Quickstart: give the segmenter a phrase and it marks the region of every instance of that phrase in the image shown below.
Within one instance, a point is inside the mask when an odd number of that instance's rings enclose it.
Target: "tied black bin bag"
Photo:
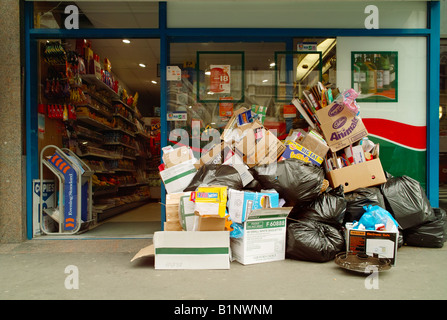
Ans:
[[[292,220],[310,219],[329,224],[337,228],[342,227],[347,204],[344,193],[343,185],[340,185],[339,187],[327,190],[321,194],[312,202],[308,205],[304,205],[298,204],[294,206],[289,215]]]
[[[364,207],[370,205],[374,206],[376,205],[384,209],[385,209],[385,203],[384,198],[379,188],[375,187],[370,187],[368,188],[360,188],[346,194],[345,193],[345,198],[347,202],[345,215],[344,219],[344,223],[348,222],[359,221],[362,216],[365,212]]]
[[[434,248],[442,248],[446,239],[447,229],[447,225],[446,221],[447,217],[445,210],[438,208],[434,208],[436,220],[423,224],[413,228],[408,229],[404,231],[404,241],[407,245],[412,246]]]
[[[204,185],[216,185],[227,186],[230,188],[238,190],[242,190],[243,186],[242,180],[237,170],[231,166],[227,165],[213,164],[206,164],[199,169],[190,183],[184,190],[186,192],[191,191],[195,191],[199,186]]]
[[[287,228],[286,257],[292,259],[316,262],[325,262],[333,260],[337,254],[345,249],[345,242],[342,232],[333,226],[310,219],[303,219],[289,224]]]
[[[387,180],[387,182],[381,185],[380,189],[384,197],[386,208],[395,218],[403,230],[415,227],[425,223],[435,221],[436,217],[433,209],[430,204],[425,192],[419,182],[407,176],[403,176],[401,177],[392,177]]]
[[[312,164],[304,162],[297,159],[291,158],[267,165],[262,165],[251,168],[250,171],[254,178],[265,190],[272,189],[276,190],[281,198],[286,201],[286,206],[293,206],[298,203],[303,202],[311,202],[320,194],[323,184],[324,176],[324,172],[322,168]]]

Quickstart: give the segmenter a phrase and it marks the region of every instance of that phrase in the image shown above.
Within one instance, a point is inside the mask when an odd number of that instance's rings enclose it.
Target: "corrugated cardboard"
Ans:
[[[319,121],[326,141],[330,149],[335,152],[360,140],[364,137],[368,135],[368,133],[360,117],[356,116],[343,104],[336,102],[334,102],[328,106],[316,111],[316,115]]]
[[[386,178],[379,158],[377,158],[372,160],[357,164],[347,166],[340,169],[337,169],[327,172],[326,176],[333,188],[343,185],[345,193],[355,190],[355,189],[379,185],[386,182]]]
[[[285,259],[286,233],[286,219],[292,208],[293,207],[286,207],[282,208],[271,208],[254,210],[245,221],[243,227],[243,236],[240,238],[231,238],[232,257],[237,261],[245,265],[250,264],[283,260]]]
[[[171,147],[171,148],[164,149],[163,157],[163,163],[165,164],[165,168],[170,168],[176,165],[180,164],[189,160],[194,159],[194,157],[192,151],[189,147],[185,146],[181,146],[183,147],[175,148],[175,149]]]
[[[230,251],[229,231],[202,231],[198,232],[178,231],[167,232],[163,231],[154,232],[153,243],[154,244],[141,249],[131,260],[131,262],[142,257],[155,255],[155,269],[230,269],[230,261],[229,257]]]
[[[314,164],[320,166],[323,161],[323,158],[296,142],[290,140],[285,142],[285,146],[286,148],[282,155],[280,159],[295,158],[305,162]]]
[[[225,217],[213,216],[201,216],[197,214],[195,216],[194,227],[194,231],[225,231]]]
[[[312,133],[305,135],[299,142],[301,145],[310,150],[314,153],[323,158],[325,157],[329,149],[329,146],[325,143],[323,142],[317,137]]]
[[[263,127],[261,123],[255,120],[255,122],[239,127],[242,131],[243,137],[240,141],[235,143],[235,152],[243,159],[244,163],[251,167],[258,165],[268,164],[276,162],[279,157],[281,156],[285,149],[284,143],[277,139],[275,135]]]

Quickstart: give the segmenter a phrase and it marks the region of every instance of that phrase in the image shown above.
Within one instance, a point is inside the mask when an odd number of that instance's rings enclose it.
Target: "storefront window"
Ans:
[[[439,108],[440,130],[440,144],[439,148],[440,154],[440,165],[439,163],[440,170],[439,174],[440,192],[439,200],[442,202],[446,202],[447,178],[447,39],[441,39],[441,43],[440,70],[440,104]]]
[[[61,29],[65,28],[65,21],[73,11],[64,12],[69,5],[74,5],[78,11],[79,23],[79,29],[94,28],[158,28],[158,2],[93,2],[77,1],[72,3],[64,2],[54,2],[40,1],[34,3],[34,28],[51,29]]]

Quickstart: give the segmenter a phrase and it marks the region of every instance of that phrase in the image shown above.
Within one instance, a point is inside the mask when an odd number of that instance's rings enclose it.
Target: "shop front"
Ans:
[[[93,196],[82,220],[85,229],[91,228],[85,223],[91,221],[92,225],[154,201],[166,204],[166,189],[159,177],[159,167],[163,161],[163,148],[176,145],[190,147],[197,159],[221,142],[221,136],[231,120],[244,108],[253,111],[261,123],[280,140],[285,140],[292,130],[308,130],[310,124],[295,102],[305,107],[308,93],[321,84],[324,92],[342,93],[351,88],[359,94],[357,99],[360,115],[371,142],[380,146],[380,159],[384,172],[394,176],[408,175],[423,186],[433,207],[439,205],[439,107],[440,5],[438,1],[378,1],[370,4],[365,2],[285,1],[263,2],[244,1],[90,2],[53,2],[25,1],[26,92],[26,151],[27,239],[34,238],[33,182],[41,178],[51,179],[54,172],[39,166],[53,155],[42,153],[48,145],[70,150],[85,163],[91,171]],[[164,228],[167,208],[162,204],[157,210],[160,229]],[[60,189],[66,180],[54,180],[55,189]],[[54,207],[66,210],[58,205],[60,198],[56,197]]]

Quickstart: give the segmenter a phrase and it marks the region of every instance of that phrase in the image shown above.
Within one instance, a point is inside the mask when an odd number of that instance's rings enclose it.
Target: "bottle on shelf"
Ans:
[[[368,84],[368,93],[375,93],[377,92],[376,83],[376,78],[377,74],[376,71],[376,67],[373,61],[373,58],[371,54],[367,54],[366,56],[365,54],[365,65],[367,66],[368,70],[367,80]]]
[[[383,78],[383,72],[382,59],[380,54],[374,54],[374,63],[376,67],[376,88],[377,92],[382,92],[383,90],[384,83]]]

